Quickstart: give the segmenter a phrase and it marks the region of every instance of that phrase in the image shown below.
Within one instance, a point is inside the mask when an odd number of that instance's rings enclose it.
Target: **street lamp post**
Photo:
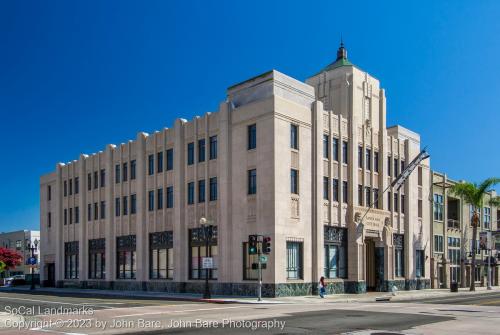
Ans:
[[[202,228],[204,237],[205,247],[205,257],[209,257],[209,245],[210,241],[212,238],[213,230],[213,226],[209,224],[209,223],[206,218],[202,217],[200,220],[200,224]],[[205,269],[205,288],[203,296],[204,299],[210,299],[211,297],[210,289],[209,284],[209,276],[210,270],[207,266]]]
[[[31,258],[34,258],[35,256],[35,252],[37,249],[37,247],[39,242],[36,238],[32,243],[30,239],[26,239],[26,249],[27,251],[31,251]],[[36,264],[32,264],[30,263],[31,268],[30,273],[31,271],[31,285],[30,290],[34,290],[35,289],[34,276],[34,265]]]

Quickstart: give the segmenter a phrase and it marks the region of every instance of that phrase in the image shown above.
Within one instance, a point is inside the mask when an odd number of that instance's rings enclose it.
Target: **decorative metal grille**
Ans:
[[[324,226],[324,238],[325,242],[331,242],[340,244],[344,244],[347,243],[347,229],[343,228],[334,227],[328,226]]]
[[[93,239],[89,240],[89,251],[101,252],[105,251],[105,239],[103,238],[99,238],[101,239]]]
[[[402,249],[404,248],[404,235],[402,234],[393,234],[393,244],[395,248]]]
[[[65,254],[78,254],[79,250],[79,243],[78,241],[74,241],[72,242],[67,242],[64,244],[65,250]]]
[[[198,246],[205,245],[205,230],[202,226],[198,228],[194,228],[190,230],[190,242],[191,246]],[[207,231],[208,233],[209,245],[217,245],[217,244],[218,233],[217,226],[209,226]]]
[[[171,231],[162,231],[164,232],[160,232],[152,233],[150,235],[150,249],[171,248],[173,247],[173,232]]]
[[[117,237],[117,251],[135,251],[136,249],[136,235],[126,235],[128,236],[123,236]]]

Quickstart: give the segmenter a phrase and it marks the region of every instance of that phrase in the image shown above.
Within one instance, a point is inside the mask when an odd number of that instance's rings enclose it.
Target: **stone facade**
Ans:
[[[369,290],[388,290],[391,282],[411,290],[422,286],[405,283],[427,282],[430,273],[429,250],[430,209],[428,200],[430,174],[429,159],[423,161],[399,191],[388,186],[402,170],[420,151],[420,138],[418,134],[400,126],[386,127],[386,94],[377,80],[348,61],[345,49],[342,45],[334,62],[304,83],[274,70],[232,86],[217,111],[189,121],[178,119],[174,126],[151,134],[139,133],[134,141],[106,147],[104,151],[89,155],[80,155],[79,159],[65,164],[59,163],[54,172],[41,177],[41,217],[42,239],[49,241],[42,245],[42,278],[53,277],[49,285],[178,292],[203,292],[204,282],[196,265],[205,249],[197,238],[201,217],[217,226],[217,236],[210,241],[210,253],[215,257],[217,269],[211,272],[210,287],[217,294],[255,295],[257,284],[244,247],[250,233],[271,236],[272,248],[263,277],[264,296],[305,295],[315,293],[320,276],[326,276],[330,293],[363,293]],[[156,271],[157,254],[152,247],[152,233],[168,233],[172,240],[161,244],[166,251],[160,260],[168,259],[165,269]],[[105,246],[91,251],[96,240],[103,240]],[[128,237],[135,239],[133,243],[124,244],[120,238]],[[395,235],[402,236],[400,245],[394,246]],[[65,248],[73,242],[78,242],[78,248]],[[53,195],[51,201],[46,196],[49,186]],[[128,267],[130,260],[135,260],[132,271]],[[215,196],[211,187],[213,179],[216,185]],[[375,207],[364,216],[370,203]],[[52,226],[46,223],[50,212]],[[216,154],[212,155],[214,137]]]

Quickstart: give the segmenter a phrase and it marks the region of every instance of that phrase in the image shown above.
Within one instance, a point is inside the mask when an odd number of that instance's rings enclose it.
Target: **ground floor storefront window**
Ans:
[[[448,237],[448,259],[450,263],[450,282],[460,283],[461,279],[461,268],[460,270],[461,252],[460,248],[461,246],[461,239],[454,237]]]
[[[416,277],[419,278],[425,277],[425,251],[423,250],[416,250]]]
[[[189,250],[190,254],[189,273],[189,279],[204,279],[208,276],[209,279],[217,279],[218,273],[218,256],[217,233],[217,226],[210,226],[211,228],[206,229],[202,227],[189,230]],[[204,257],[211,257],[213,260],[213,268],[208,270],[208,271],[202,267]],[[208,238],[208,251],[206,244]]]
[[[105,279],[105,238],[95,239],[89,240],[89,279]]]
[[[287,255],[287,266],[286,271],[287,275],[287,279],[303,279],[303,241],[286,241]]]
[[[172,279],[173,277],[173,231],[165,231],[163,232],[151,233],[149,244],[150,248],[149,252],[150,262],[150,279]]]
[[[64,271],[65,275],[65,279],[79,279],[79,241],[74,241],[72,242],[68,242],[64,243],[65,256]]]
[[[117,279],[136,279],[136,235],[129,235],[127,236],[123,236],[117,237]]]
[[[394,257],[394,273],[395,277],[403,277],[405,276],[404,267],[404,235],[402,234],[393,234]]]
[[[327,278],[347,278],[347,229],[328,226],[324,226],[324,276]]]

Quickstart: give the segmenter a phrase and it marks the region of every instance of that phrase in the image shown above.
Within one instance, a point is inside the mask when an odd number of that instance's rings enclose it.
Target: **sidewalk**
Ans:
[[[215,295],[210,299],[203,299],[202,294],[156,292],[148,291],[128,291],[106,290],[84,289],[60,288],[37,288],[32,292],[29,286],[20,286],[18,287],[0,287],[0,292],[10,292],[40,295],[69,296],[75,296],[101,298],[121,298],[130,299],[186,301],[195,302],[220,303],[273,304],[316,303],[330,302],[331,303],[370,302],[375,302],[377,298],[388,299],[392,301],[403,301],[433,298],[467,296],[482,294],[489,292],[500,292],[500,287],[495,287],[490,291],[483,287],[476,287],[476,292],[470,292],[468,288],[459,288],[459,292],[453,293],[446,289],[432,289],[408,291],[398,291],[395,296],[388,292],[370,292],[363,294],[341,294],[327,295],[325,299],[322,299],[317,296],[299,296],[272,298],[265,298],[259,303],[255,297],[221,296]]]

